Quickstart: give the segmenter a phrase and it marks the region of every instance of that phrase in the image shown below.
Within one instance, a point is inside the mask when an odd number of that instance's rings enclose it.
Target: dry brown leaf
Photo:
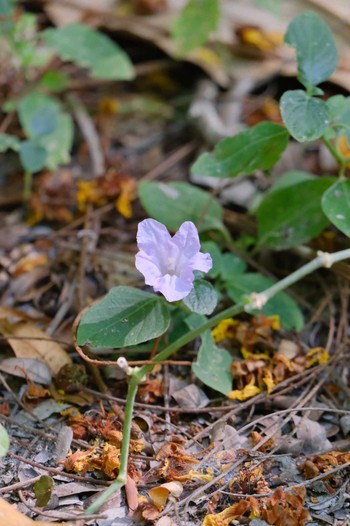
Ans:
[[[243,500],[227,508],[218,514],[209,514],[205,517],[203,522],[203,526],[228,526],[234,518],[242,516],[247,511],[250,509],[250,504],[247,500]]]
[[[34,521],[17,511],[16,508],[4,500],[0,498],[0,524],[6,524],[6,526],[52,526],[53,522],[41,521]],[[55,526],[77,526],[77,522],[69,522],[64,522],[66,523],[59,522],[55,522]]]
[[[60,0],[56,1],[53,0],[45,6],[47,13],[51,18],[54,23],[58,26],[75,23],[82,22],[88,13],[91,13],[95,15],[105,13],[112,9],[113,5],[113,0],[101,0],[97,3],[93,0],[72,0],[68,3],[64,3]]]
[[[17,323],[11,326],[2,326],[0,329],[3,334],[9,338],[8,341],[17,357],[22,358],[31,358],[38,359],[45,363],[49,368],[53,375],[56,375],[63,366],[71,363],[71,359],[62,346],[50,338],[45,332],[40,329],[33,323],[26,321]],[[16,337],[11,339],[11,336]]]
[[[177,481],[172,481],[155,487],[149,490],[149,495],[152,501],[152,503],[156,505],[158,509],[162,510],[167,501],[169,494],[176,498],[180,496],[183,490],[183,487],[181,483]]]

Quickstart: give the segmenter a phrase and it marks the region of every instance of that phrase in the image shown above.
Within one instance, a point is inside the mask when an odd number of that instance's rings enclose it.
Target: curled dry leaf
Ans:
[[[183,490],[183,487],[181,483],[177,481],[172,481],[174,482],[169,482],[153,488],[148,492],[151,499],[152,503],[156,505],[158,509],[163,509],[166,503],[169,496],[170,495],[176,498],[180,496]]]

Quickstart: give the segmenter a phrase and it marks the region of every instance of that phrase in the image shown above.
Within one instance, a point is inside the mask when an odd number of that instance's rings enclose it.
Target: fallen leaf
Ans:
[[[210,514],[205,517],[202,526],[228,526],[235,517],[240,517],[246,513],[250,508],[250,504],[247,500],[243,500],[227,508],[220,513],[216,514]]]
[[[38,359],[46,364],[49,368],[53,375],[56,375],[63,366],[71,363],[71,359],[62,346],[50,338],[45,332],[38,328],[35,324],[28,321],[16,323],[12,325],[2,323],[0,329],[3,334],[8,337],[8,341],[12,348],[15,354],[19,358],[31,358]],[[16,337],[11,339],[11,336]]]
[[[53,522],[43,521],[34,521],[17,511],[15,507],[4,500],[0,498],[0,520],[1,524],[8,526],[52,526]],[[70,522],[54,522],[55,526],[76,526],[76,522],[68,521]]]
[[[49,385],[52,380],[52,375],[48,366],[40,360],[29,358],[17,358],[6,358],[0,362],[0,370],[17,377],[26,378],[31,381],[45,385]]]
[[[150,497],[153,504],[161,511],[164,507],[170,494],[176,498],[180,496],[183,490],[183,487],[181,483],[177,481],[169,482],[150,489],[148,493]]]

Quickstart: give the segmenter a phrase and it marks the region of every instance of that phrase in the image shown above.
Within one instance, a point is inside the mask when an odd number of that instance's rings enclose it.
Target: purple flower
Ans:
[[[136,255],[136,268],[145,276],[145,283],[152,286],[154,291],[162,293],[167,300],[171,302],[183,299],[189,294],[193,287],[194,276],[193,270],[208,272],[212,266],[212,262],[210,254],[201,253],[198,232],[194,224],[189,221],[183,223],[175,235],[171,236],[164,225],[153,219],[147,219],[138,224],[137,243],[139,251]]]

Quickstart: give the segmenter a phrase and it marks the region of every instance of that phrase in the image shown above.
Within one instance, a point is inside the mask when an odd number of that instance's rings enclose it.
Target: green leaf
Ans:
[[[326,103],[322,100],[310,96],[302,90],[292,90],[284,93],[280,101],[280,107],[283,120],[290,133],[297,141],[301,142],[312,141],[322,136],[329,124],[329,112]]]
[[[43,507],[47,505],[50,500],[52,492],[54,485],[54,480],[48,475],[42,475],[39,480],[36,481],[33,487],[36,500],[36,506]]]
[[[184,298],[183,302],[191,311],[196,313],[205,315],[209,315],[213,312],[216,307],[218,298],[217,294],[213,286],[207,281],[203,279],[196,279],[194,282],[194,286],[189,295]]]
[[[205,43],[208,39],[211,32],[215,30],[218,24],[220,12],[218,0],[189,0],[180,13],[172,28],[172,37],[180,54],[185,54]]]
[[[0,134],[0,153],[4,152],[10,149],[14,151],[19,151],[20,147],[20,142],[18,138],[17,140],[17,137],[7,134]]]
[[[323,194],[322,201],[322,209],[330,221],[342,232],[350,238],[350,180],[346,180],[344,181],[338,181],[333,185]]]
[[[191,221],[196,224],[197,228],[201,232],[212,229],[217,230],[223,230],[222,216],[223,212],[221,206],[216,199],[207,192],[188,183],[182,182],[173,182],[168,184],[144,181],[139,184],[138,191],[142,205],[151,217],[166,225],[169,230],[177,230],[184,221]]]
[[[0,458],[5,456],[7,453],[9,449],[10,443],[8,434],[5,428],[0,424]]]
[[[42,33],[44,39],[47,45],[60,55],[63,60],[71,61],[80,66],[90,69],[91,75],[96,78],[111,80],[131,80],[134,76],[134,72],[132,64],[126,53],[115,43],[105,35],[83,24],[74,24],[55,29],[51,28],[46,30]]]
[[[47,158],[47,153],[46,149],[39,145],[36,141],[32,140],[28,140],[21,143],[19,152],[20,158],[22,165],[27,172],[34,173],[40,171],[45,165]]]
[[[211,278],[216,278],[220,273],[222,256],[220,248],[214,241],[206,241],[201,243],[201,251],[204,253],[209,253],[212,259],[213,266],[207,274]]]
[[[258,242],[260,246],[264,244],[276,249],[285,249],[297,246],[308,241],[318,235],[328,225],[328,219],[324,214],[321,207],[321,198],[324,192],[331,186],[335,179],[330,177],[324,177],[315,179],[302,181],[295,185],[280,189],[272,192],[267,195],[259,207],[256,212],[258,223],[259,238]]]
[[[268,301],[261,311],[267,316],[278,315],[282,326],[287,330],[294,329],[300,331],[303,326],[303,315],[297,303],[286,293],[280,292]],[[258,293],[264,291],[275,283],[270,279],[257,273],[248,273],[241,276],[235,281],[228,283],[227,288],[228,295],[235,303],[239,303],[243,297],[254,292]],[[251,312],[255,313],[260,312],[257,310]]]
[[[347,141],[350,144],[350,97],[346,97],[342,95],[336,95],[329,98],[326,102],[329,111],[330,119],[330,127],[327,131],[327,137],[329,140],[334,139],[336,132],[339,138],[342,135],[346,135]]]
[[[160,336],[168,329],[170,321],[169,311],[166,304],[162,298],[153,294],[130,287],[120,286],[112,288],[108,294],[99,302],[91,307],[82,317],[77,332],[77,341],[79,345],[89,345],[104,348],[109,347],[116,348],[138,344]]]
[[[230,281],[245,272],[247,266],[244,260],[234,254],[230,253],[226,253],[222,255],[221,273],[221,277],[223,281]]]
[[[301,171],[297,170],[294,170],[287,172],[276,181],[273,185],[269,191],[269,195],[275,191],[295,185],[304,181],[316,179],[316,176],[308,172]]]
[[[206,153],[201,155],[192,167],[191,172],[203,176],[210,176],[219,178],[234,177],[243,174],[253,174],[257,169],[266,170],[272,167],[278,160],[288,144],[289,134],[285,128],[276,124],[267,122],[263,122],[234,136],[221,140],[216,146],[212,154]]]
[[[196,376],[207,386],[227,396],[232,389],[232,377],[230,371],[230,367],[232,360],[232,358],[229,352],[216,346],[211,335],[210,331],[206,331],[201,335],[202,341],[197,357],[197,361],[192,363],[192,369]]]
[[[41,136],[39,143],[47,152],[46,166],[51,169],[54,169],[61,164],[67,163],[70,158],[69,152],[72,146],[73,138],[73,123],[70,115],[64,112],[59,102],[55,99],[37,92],[32,92],[21,99],[18,110],[21,124],[26,134],[30,138],[35,138],[35,134],[33,134],[32,119],[41,111],[51,112],[52,115],[56,113],[57,121],[56,128],[51,133]]]
[[[315,86],[324,81],[332,74],[337,65],[338,59],[338,55],[334,39],[329,28],[318,15],[309,11],[296,16],[289,25],[285,37],[285,42],[296,48],[296,52],[298,67],[298,78],[303,85],[307,88]]]
[[[58,111],[56,107],[51,105],[39,108],[31,117],[28,123],[28,127],[30,130],[30,137],[38,137],[50,134],[50,133],[54,132],[57,127],[58,123]]]

